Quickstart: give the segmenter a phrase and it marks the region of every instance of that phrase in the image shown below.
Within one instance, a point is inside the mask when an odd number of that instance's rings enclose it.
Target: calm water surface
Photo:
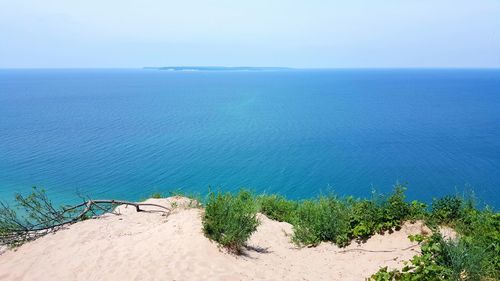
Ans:
[[[72,200],[77,192],[95,197],[109,197],[135,200],[146,197],[154,192],[181,189],[187,192],[206,192],[208,187],[232,190],[245,186],[260,192],[280,193],[292,198],[305,198],[333,190],[342,195],[369,196],[372,188],[386,193],[397,182],[408,182],[410,198],[424,200],[473,188],[478,198],[499,208],[500,172],[500,70],[335,70],[224,72],[178,72],[151,70],[0,70],[0,199],[9,200],[15,192],[26,192],[34,185],[45,187],[57,202]]]

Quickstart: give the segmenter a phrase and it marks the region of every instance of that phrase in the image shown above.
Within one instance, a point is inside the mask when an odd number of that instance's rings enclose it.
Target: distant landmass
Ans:
[[[233,67],[211,66],[165,66],[163,67],[144,67],[144,69],[166,70],[171,71],[264,71],[287,70],[292,70],[292,68],[284,67],[247,67],[243,66],[239,67]]]

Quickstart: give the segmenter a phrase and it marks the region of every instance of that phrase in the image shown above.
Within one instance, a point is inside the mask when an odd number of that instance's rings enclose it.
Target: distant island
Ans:
[[[236,67],[211,66],[210,66],[166,66],[162,67],[144,67],[144,69],[162,70],[175,71],[266,71],[287,70],[291,70],[294,68],[282,67],[248,67],[244,66]]]

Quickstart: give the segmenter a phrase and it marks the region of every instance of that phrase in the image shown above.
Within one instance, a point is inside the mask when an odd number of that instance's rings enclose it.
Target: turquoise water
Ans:
[[[259,192],[280,193],[292,198],[305,198],[333,190],[342,195],[369,196],[371,190],[389,191],[396,182],[408,182],[410,198],[428,200],[433,197],[473,189],[481,200],[498,207],[500,182],[500,70],[331,70],[184,72],[152,70],[0,70],[0,199],[9,200],[14,192],[26,192],[34,185],[45,187],[56,201],[70,201],[78,193],[95,197],[137,200],[157,191],[180,189],[186,192],[206,192],[211,185],[212,189],[234,190],[245,185]]]

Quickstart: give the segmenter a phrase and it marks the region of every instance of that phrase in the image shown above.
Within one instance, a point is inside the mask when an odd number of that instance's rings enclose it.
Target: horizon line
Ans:
[[[232,68],[255,68],[283,70],[364,70],[371,69],[375,70],[379,69],[382,70],[399,69],[403,70],[408,69],[408,70],[415,69],[430,69],[428,70],[437,69],[454,69],[458,70],[463,69],[473,69],[482,70],[480,69],[491,70],[500,69],[500,66],[490,67],[460,66],[415,66],[403,67],[399,66],[383,67],[375,67],[371,66],[363,67],[300,67],[278,66],[247,66],[243,65],[239,66],[229,66],[207,65],[177,65],[175,66],[153,66],[131,67],[109,67],[105,66],[87,67],[0,67],[0,70],[79,70],[77,69],[86,70],[96,70],[100,69],[104,70],[108,69],[121,70],[166,70],[163,68],[226,68],[230,70]]]

